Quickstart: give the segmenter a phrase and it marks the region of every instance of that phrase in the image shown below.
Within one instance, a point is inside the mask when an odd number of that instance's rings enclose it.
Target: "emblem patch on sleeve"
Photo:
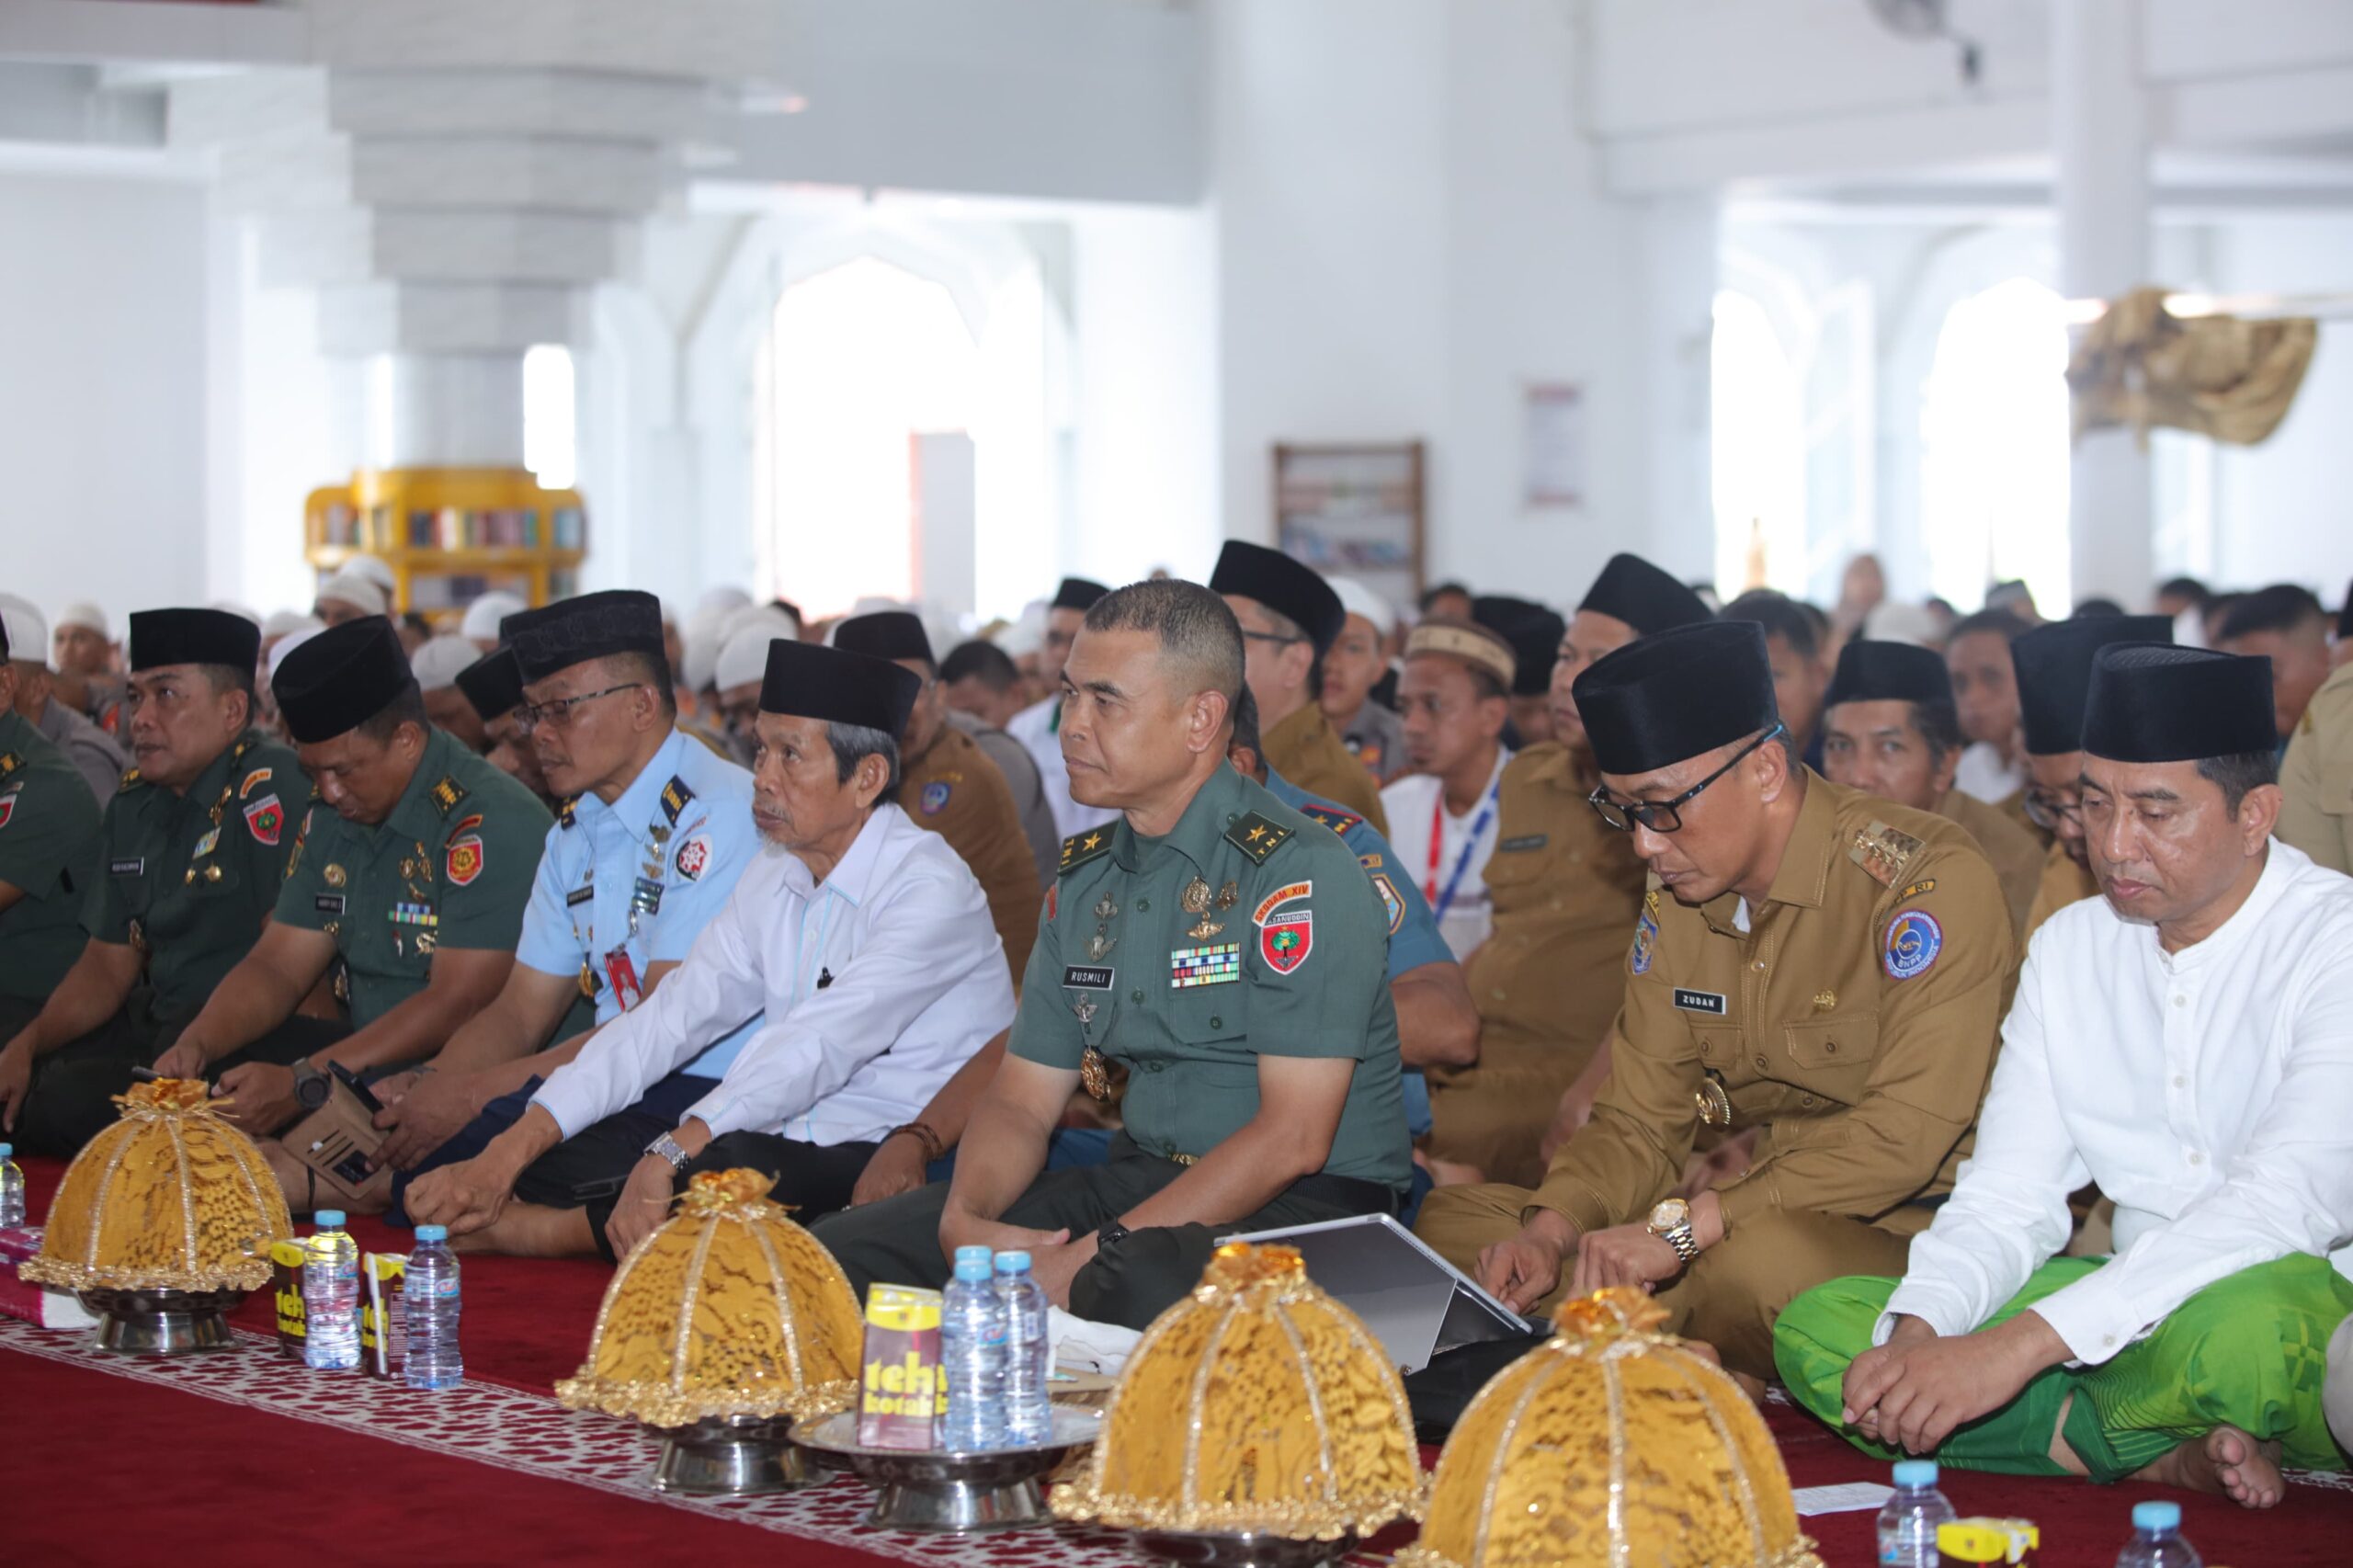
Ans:
[[[1375,872],[1370,875],[1370,881],[1381,899],[1387,917],[1387,928],[1390,935],[1394,936],[1401,930],[1405,913],[1405,906],[1392,880],[1386,873]]]
[[[4,797],[0,797],[0,828],[5,828],[11,817],[16,801],[16,796],[13,792]]]
[[[1258,903],[1253,914],[1254,924],[1263,927],[1268,923],[1269,916],[1282,904],[1296,899],[1305,899],[1311,894],[1313,886],[1312,880],[1286,884],[1270,893]]]
[[[697,834],[689,837],[679,846],[675,858],[676,870],[682,879],[688,881],[698,881],[710,863],[710,846],[708,835]]]
[[[1284,912],[1270,923],[1261,927],[1260,950],[1262,959],[1276,973],[1288,975],[1299,969],[1311,954],[1313,944],[1312,912],[1304,907]]]
[[[262,796],[244,807],[243,813],[253,837],[266,846],[275,846],[279,843],[284,824],[282,805],[275,792]]]
[[[1929,971],[1939,955],[1943,939],[1940,926],[1935,917],[1925,911],[1916,909],[1903,911],[1888,926],[1884,941],[1883,968],[1893,980],[1905,981]]]
[[[460,886],[470,885],[481,873],[484,865],[484,850],[481,838],[470,835],[450,842],[446,848],[445,875],[452,884]]]
[[[921,813],[926,815],[935,815],[945,809],[950,798],[951,785],[942,781],[934,781],[926,785],[921,793],[919,803]]]
[[[273,769],[268,767],[262,767],[253,770],[245,775],[239,787],[237,797],[241,800],[248,798],[258,785],[269,780],[273,775]]]

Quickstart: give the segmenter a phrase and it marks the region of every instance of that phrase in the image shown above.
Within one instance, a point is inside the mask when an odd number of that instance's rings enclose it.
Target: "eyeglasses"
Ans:
[[[595,692],[560,699],[539,704],[524,703],[513,711],[518,729],[528,733],[543,723],[558,728],[567,727],[573,721],[574,710],[580,705],[608,695],[640,688],[644,683],[628,683]]]
[[[1631,832],[1637,824],[1656,834],[1673,834],[1682,826],[1679,808],[1691,801],[1762,745],[1786,733],[1784,725],[1778,722],[1741,749],[1711,775],[1673,799],[1663,801],[1622,801],[1613,796],[1606,786],[1595,789],[1587,801],[1608,827],[1620,832]]]
[[[2023,804],[2029,819],[2045,831],[2057,832],[2063,822],[2081,824],[2083,807],[2079,799],[2071,802],[2056,794],[2031,789],[2024,793]]]

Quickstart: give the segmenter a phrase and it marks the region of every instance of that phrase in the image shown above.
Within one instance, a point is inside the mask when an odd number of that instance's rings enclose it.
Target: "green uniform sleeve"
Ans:
[[[1084,1059],[1086,1040],[1062,984],[1063,971],[1061,945],[1054,918],[1062,896],[1077,896],[1069,886],[1058,883],[1051,889],[1040,915],[1038,934],[1025,971],[1020,1002],[1006,1047],[1011,1054],[1057,1070],[1076,1071]]]
[[[1269,857],[1254,889],[1260,901],[1254,911],[1243,967],[1249,992],[1249,1043],[1258,1055],[1363,1060],[1372,1038],[1375,1007],[1386,994],[1389,934],[1386,909],[1353,854],[1328,835],[1321,842],[1302,836]]]
[[[438,941],[441,949],[512,950],[517,947],[551,819],[533,801],[537,821],[526,810],[500,801],[487,804],[478,822],[462,819],[439,848],[436,877],[438,887]]]
[[[32,899],[45,899],[57,892],[67,870],[88,855],[96,841],[99,822],[97,807],[80,776],[62,767],[29,770],[0,787],[0,879]]]
[[[329,889],[323,879],[323,869],[334,854],[339,819],[314,801],[306,805],[293,836],[293,846],[273,917],[282,923],[305,929],[323,930],[329,921],[342,918],[347,889]]]

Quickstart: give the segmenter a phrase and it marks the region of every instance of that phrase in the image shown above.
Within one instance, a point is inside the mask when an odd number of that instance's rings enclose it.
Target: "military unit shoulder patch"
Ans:
[[[664,787],[660,799],[662,808],[669,823],[675,826],[686,807],[695,797],[695,793],[681,778],[674,776]]]
[[[1316,801],[1308,801],[1299,807],[1302,812],[1336,834],[1344,835],[1365,821],[1361,816],[1336,806]]]
[[[1856,833],[1849,847],[1849,858],[1881,885],[1893,888],[1907,864],[1924,846],[1922,841],[1876,819]]]
[[[274,847],[279,843],[284,824],[284,811],[278,799],[273,791],[244,807],[243,814],[253,838],[265,846]]]
[[[1897,896],[1899,902],[1934,892],[1938,885],[1936,878],[1927,878],[1906,885]]]
[[[250,797],[255,789],[273,778],[273,769],[268,767],[261,767],[245,775],[238,789],[238,799],[243,800]]]
[[[1114,835],[1110,827],[1098,827],[1064,839],[1062,844],[1058,870],[1058,874],[1065,874],[1108,851]]]
[[[1256,812],[1243,814],[1228,828],[1223,835],[1256,863],[1262,864],[1293,835],[1293,830],[1282,826]]]
[[[445,845],[460,835],[480,827],[484,820],[482,813],[470,813],[453,825],[445,837]]]

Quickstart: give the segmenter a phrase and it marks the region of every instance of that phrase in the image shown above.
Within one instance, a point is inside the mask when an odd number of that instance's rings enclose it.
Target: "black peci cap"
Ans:
[[[178,665],[217,665],[250,670],[257,665],[261,631],[256,624],[236,614],[208,608],[165,608],[132,613],[130,617],[129,667],[133,671]]]
[[[922,687],[921,678],[896,664],[835,647],[779,640],[770,642],[758,706],[763,713],[850,724],[882,731],[898,740]]]
[[[485,724],[506,716],[522,704],[524,699],[521,669],[511,648],[498,647],[457,674],[455,683]]]
[[[2272,753],[2278,746],[2270,660],[2156,643],[2113,644],[2100,650],[2091,676],[2080,750],[2101,758],[2128,763],[2161,763]]]
[[[513,649],[524,683],[538,683],[576,664],[620,653],[644,653],[661,659],[665,653],[660,603],[655,595],[637,590],[608,590],[581,596],[506,617],[501,622],[500,642]]]
[[[1755,622],[1709,620],[1640,638],[1597,661],[1575,677],[1572,690],[1597,766],[1603,773],[1631,777],[1666,767],[1769,729],[1779,721],[1763,628]]]
[[[2095,660],[2102,648],[2118,643],[2170,643],[2171,621],[2165,617],[2150,615],[2101,618],[2050,623],[2021,633],[2011,644],[2026,751],[2030,756],[2062,756],[2081,750],[2086,703]]]
[[[1232,594],[1250,598],[1298,623],[1320,653],[1327,651],[1344,628],[1346,610],[1336,592],[1311,568],[1279,551],[1240,540],[1227,540],[1207,586],[1219,595]]]
[[[1691,588],[1640,556],[1621,551],[1608,562],[1577,608],[1619,619],[1643,636],[1714,619],[1704,601]]]
[[[838,649],[882,660],[915,660],[937,666],[926,632],[919,617],[908,611],[890,610],[853,617],[840,622],[834,631],[833,645]]]
[[[1824,709],[1850,701],[1897,700],[1953,706],[1955,699],[1950,678],[1944,658],[1932,650],[1904,642],[1858,640],[1845,645],[1824,699]]]
[[[1050,608],[1087,611],[1109,592],[1109,588],[1101,583],[1081,577],[1071,576],[1063,579],[1050,605]]]
[[[319,631],[291,650],[272,679],[272,691],[289,733],[300,744],[318,744],[347,733],[375,717],[414,684],[413,675],[392,623],[383,616],[363,618]]]
[[[1566,629],[1565,619],[1544,605],[1505,596],[1483,596],[1473,598],[1472,619],[1497,634],[1512,648],[1516,670],[1509,689],[1514,696],[1533,696],[1549,689],[1552,668]]]

